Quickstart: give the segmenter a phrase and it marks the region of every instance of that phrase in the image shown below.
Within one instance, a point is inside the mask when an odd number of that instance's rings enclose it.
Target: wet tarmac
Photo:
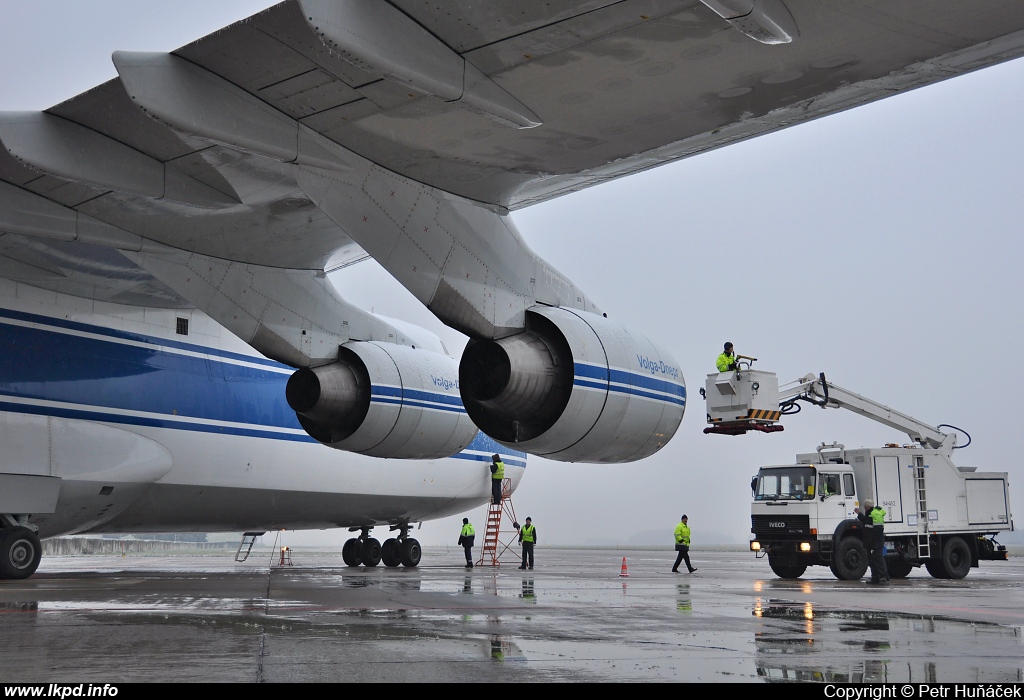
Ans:
[[[461,549],[426,548],[419,569],[347,568],[337,554],[293,553],[294,567],[268,567],[266,555],[239,565],[229,556],[48,557],[32,579],[0,583],[0,682],[246,681],[251,682],[679,681],[748,682],[787,680],[858,682],[1024,682],[1024,557],[984,564],[960,581],[936,580],[919,570],[885,588],[833,579],[827,568],[811,568],[801,581],[775,579],[765,562],[746,552],[692,552],[696,574],[670,574],[675,552],[537,549],[537,570],[521,571],[511,562],[499,568],[460,568]],[[627,558],[629,578],[620,578],[622,556]]]

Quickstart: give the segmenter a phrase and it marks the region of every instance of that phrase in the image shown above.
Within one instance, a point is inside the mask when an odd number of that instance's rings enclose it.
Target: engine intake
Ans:
[[[458,393],[457,367],[454,359],[434,352],[387,343],[353,342],[340,347],[338,362],[314,368],[299,369],[288,379],[286,398],[303,428],[314,439],[333,448],[379,457],[410,459],[432,459],[445,457],[463,450],[473,439],[478,430],[467,414]]]
[[[528,311],[527,331],[498,340],[473,340],[466,348],[459,369],[462,397],[468,414],[485,433],[507,446],[558,460],[615,463],[639,460],[659,450],[674,435],[683,417],[686,396],[684,379],[672,357],[645,338],[605,318],[582,311],[549,307],[534,307]]]

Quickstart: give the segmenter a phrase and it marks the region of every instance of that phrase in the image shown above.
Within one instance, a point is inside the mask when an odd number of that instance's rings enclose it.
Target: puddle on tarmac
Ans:
[[[38,612],[68,612],[72,611],[133,613],[167,612],[175,615],[204,614],[229,614],[248,611],[264,611],[267,602],[263,599],[236,599],[219,597],[197,598],[174,598],[139,596],[128,600],[119,601],[105,600],[61,600],[32,603]],[[289,601],[274,601],[274,606],[305,605],[309,604]]]
[[[979,682],[1021,682],[1024,678],[1024,666],[1021,627],[892,612],[842,610],[805,603],[757,598],[751,613],[763,622],[755,634],[757,674],[767,680],[858,683]],[[969,652],[979,645],[987,651],[982,659]]]

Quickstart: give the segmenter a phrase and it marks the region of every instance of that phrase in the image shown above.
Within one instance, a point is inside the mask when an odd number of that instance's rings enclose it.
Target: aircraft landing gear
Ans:
[[[402,564],[408,568],[416,567],[420,563],[421,557],[421,548],[419,542],[413,538],[407,538],[400,545],[400,556]]]
[[[381,562],[382,556],[382,547],[380,542],[373,538],[368,538],[363,541],[361,556],[363,565],[370,567],[375,567]]]
[[[31,576],[37,569],[41,559],[42,549],[39,537],[30,528],[20,525],[13,526],[7,525],[0,532],[0,579],[25,579]]]
[[[350,567],[361,566],[374,567],[383,562],[386,567],[392,568],[402,565],[410,568],[418,566],[421,559],[421,548],[418,541],[408,537],[408,525],[397,525],[390,529],[400,531],[398,538],[389,538],[382,544],[377,540],[369,536],[370,528],[352,528],[350,531],[361,530],[360,536],[346,541],[342,550],[342,557],[345,564]]]
[[[381,550],[381,559],[385,566],[391,568],[401,566],[400,545],[399,540],[395,538],[389,538],[383,544]]]
[[[391,551],[392,556],[398,559],[402,565],[408,568],[416,567],[420,563],[422,551],[419,543],[416,539],[408,537],[409,525],[406,523],[390,527],[392,531],[399,530],[400,534],[394,541]]]
[[[344,543],[342,553],[343,560],[346,565],[352,567],[359,566],[362,562],[361,556],[362,542],[356,538],[351,538]]]

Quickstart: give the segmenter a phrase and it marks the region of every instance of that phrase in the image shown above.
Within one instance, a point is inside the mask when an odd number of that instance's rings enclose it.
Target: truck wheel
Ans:
[[[19,526],[0,529],[0,579],[25,579],[31,576],[37,569],[40,562],[42,550],[40,541],[37,535],[28,528]]]
[[[930,559],[925,562],[925,567],[928,572],[933,578],[942,579],[946,579],[950,578],[943,564],[940,560]]]
[[[950,579],[963,579],[968,573],[971,567],[971,556],[969,548],[965,541],[959,537],[950,537],[944,545],[942,552],[942,565]]]
[[[806,571],[807,565],[788,561],[780,561],[769,556],[769,565],[773,572],[779,577],[783,579],[797,579]]]
[[[885,559],[885,567],[889,574],[889,578],[905,578],[910,575],[910,572],[914,570],[914,565],[905,559],[897,557],[896,559]]]
[[[868,562],[868,553],[860,539],[854,536],[843,538],[833,553],[832,571],[839,580],[857,580],[862,578],[867,570]]]
[[[831,571],[836,579],[842,580],[842,577],[838,571],[835,566],[835,562],[834,557],[830,558],[829,567]]]

